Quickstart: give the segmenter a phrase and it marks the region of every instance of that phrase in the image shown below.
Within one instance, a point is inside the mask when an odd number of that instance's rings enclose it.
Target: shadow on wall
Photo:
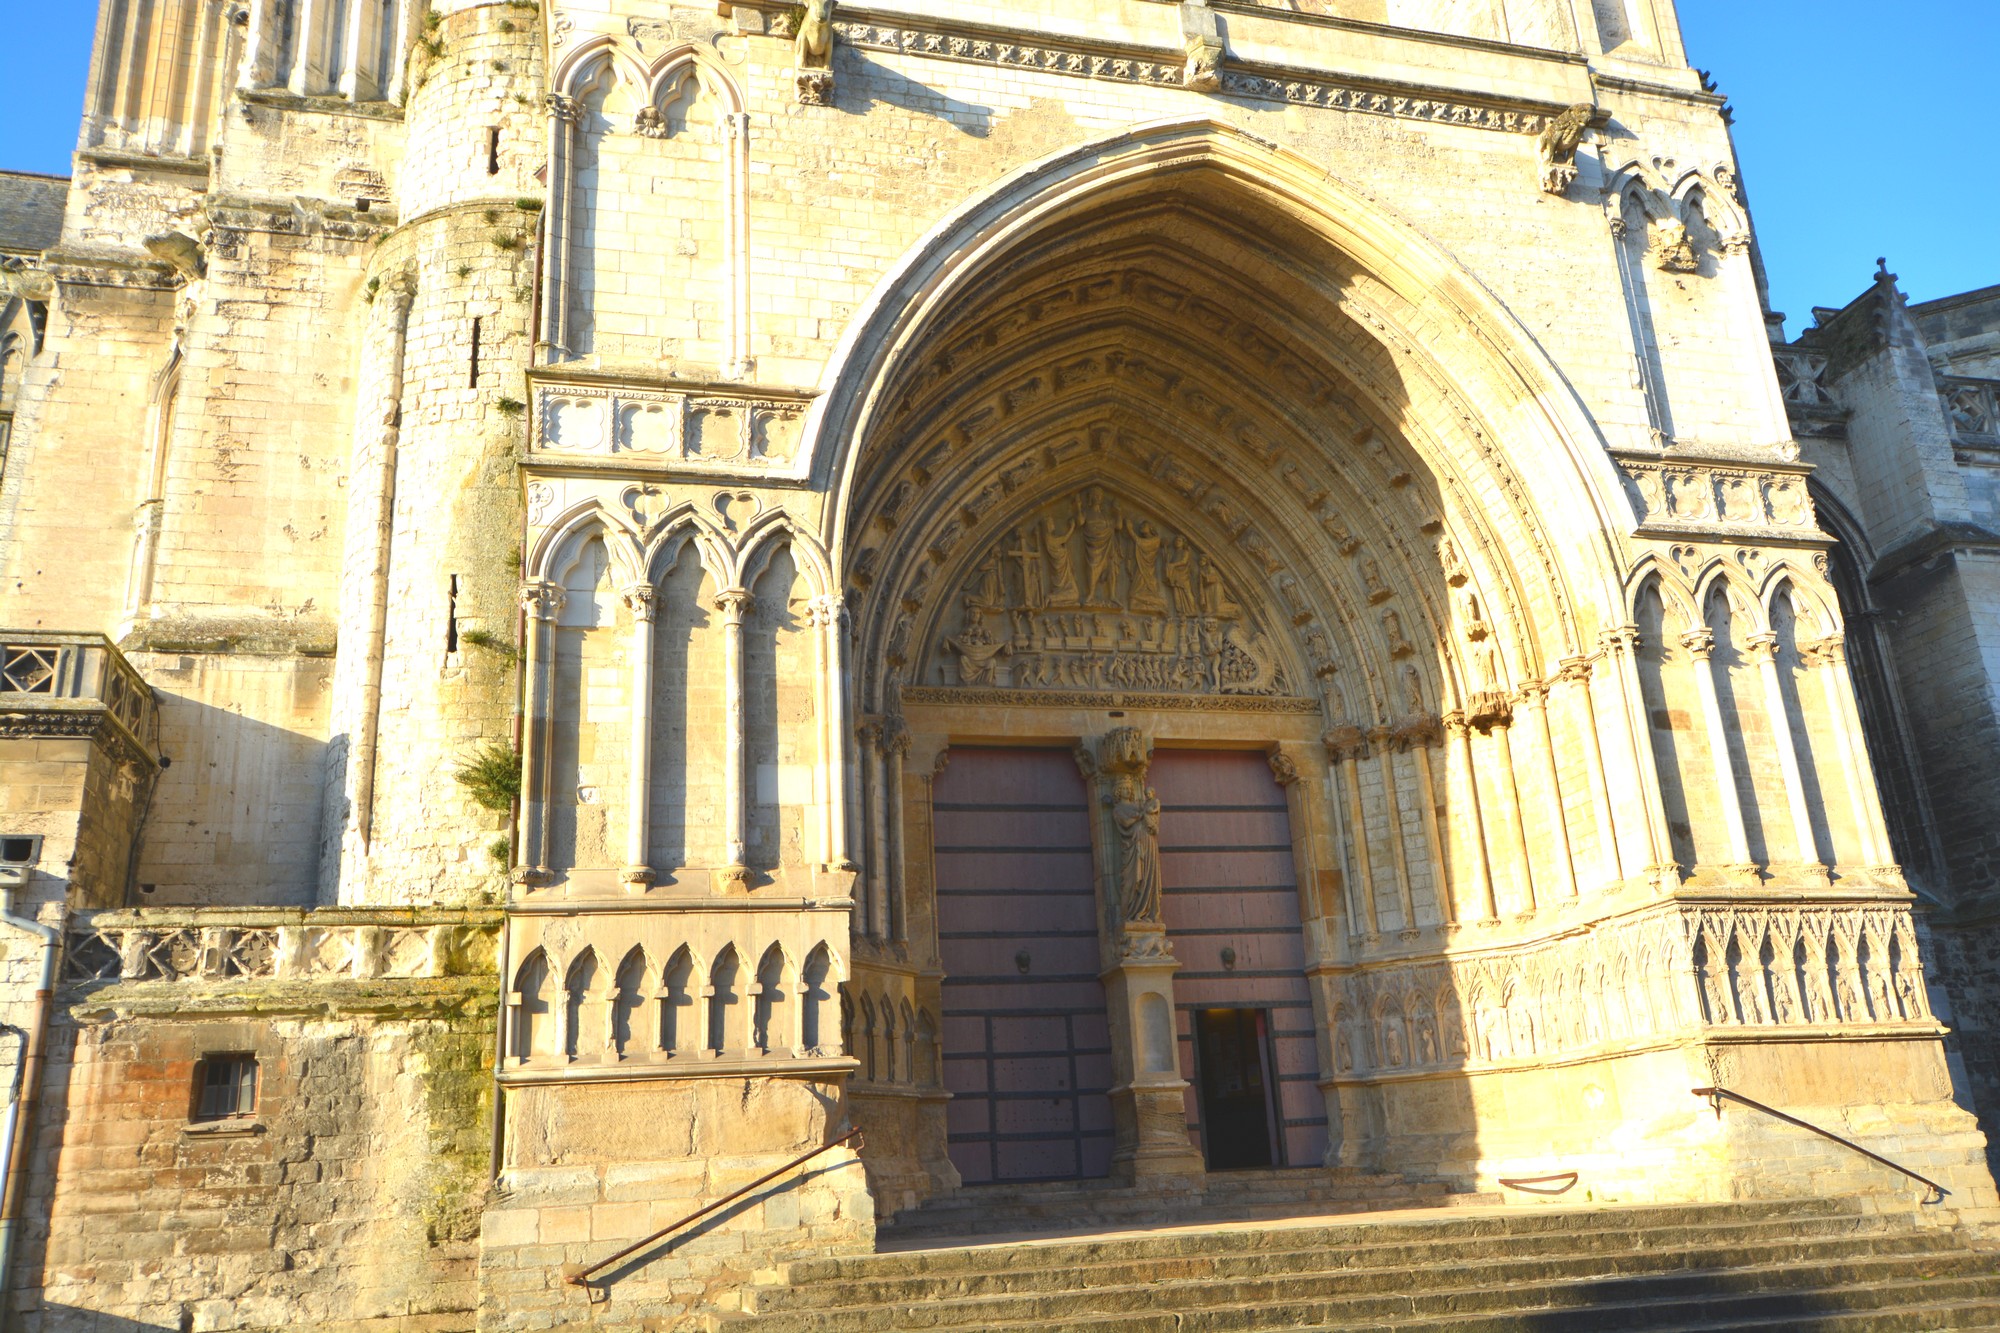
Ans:
[[[986,138],[993,122],[992,108],[951,98],[879,63],[862,58],[843,45],[835,50],[841,77],[836,81],[833,102],[842,111],[855,116],[869,115],[877,102],[944,120],[972,137]]]
[[[257,658],[250,667],[277,666],[271,672],[228,672],[229,680],[217,681],[209,659],[182,658],[148,662],[144,668],[160,702],[162,752],[172,762],[162,773],[141,830],[129,903],[136,907],[232,905],[311,906],[317,897],[322,782],[330,746],[317,736],[325,727],[325,679],[332,667],[329,659],[298,657],[272,664]],[[245,713],[191,697],[196,690],[210,697],[244,699]],[[290,718],[283,726],[266,718]]]
[[[63,1333],[184,1333],[192,1327],[192,1313],[186,1310],[170,1318],[170,1322],[145,1322],[59,1304],[48,1304],[41,1307],[42,1326]]]
[[[748,1193],[732,1204],[653,1243],[613,1267],[595,1273],[587,1285],[608,1298],[619,1282],[638,1275],[655,1262],[669,1258],[675,1251],[721,1229],[755,1209],[764,1208],[767,1226],[776,1231],[780,1224],[770,1220],[797,1214],[795,1196],[819,1177],[848,1169],[849,1163],[844,1161],[789,1174],[784,1178]]]

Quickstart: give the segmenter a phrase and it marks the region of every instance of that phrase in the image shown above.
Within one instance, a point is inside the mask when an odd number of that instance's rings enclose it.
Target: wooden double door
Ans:
[[[1109,1173],[1113,1145],[1113,1037],[1102,983],[1096,872],[1086,788],[1068,748],[956,748],[934,791],[937,918],[943,967],[944,1063],[950,1155],[966,1183],[1093,1178]],[[1160,837],[1166,924],[1182,969],[1174,978],[1181,1072],[1188,1081],[1188,1131],[1213,1168],[1319,1164],[1328,1136],[1305,961],[1287,803],[1260,751],[1160,750],[1148,775],[1163,804]]]

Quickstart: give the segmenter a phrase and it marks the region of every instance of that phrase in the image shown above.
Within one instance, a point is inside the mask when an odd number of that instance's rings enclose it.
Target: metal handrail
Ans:
[[[864,1144],[862,1129],[857,1128],[798,1157],[721,1199],[711,1203],[596,1263],[565,1274],[565,1282],[575,1286],[588,1286],[591,1276],[657,1244],[675,1232],[712,1213],[727,1207],[772,1181],[818,1156],[853,1141],[858,1152]]]
[[[1717,1117],[1721,1116],[1723,1099],[1727,1099],[1813,1133],[1849,1149],[1879,1164],[1890,1168],[1923,1185],[1931,1192],[1924,1200],[1925,1204],[1937,1204],[1951,1193],[1944,1186],[1928,1178],[1837,1134],[1728,1089],[1717,1087],[1692,1088],[1693,1095],[1706,1098],[1713,1104]]]

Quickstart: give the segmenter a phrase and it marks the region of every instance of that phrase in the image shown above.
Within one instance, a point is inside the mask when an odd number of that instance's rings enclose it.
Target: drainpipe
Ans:
[[[33,1108],[39,1096],[46,1053],[46,1039],[61,932],[58,928],[15,913],[15,895],[20,885],[0,879],[0,922],[42,938],[39,979],[34,999],[34,1011],[26,1033],[22,1035],[22,1049],[13,1091],[0,1120],[0,1177],[0,1301],[10,1289],[15,1242],[27,1174],[26,1166],[33,1126]],[[0,1304],[0,1328],[13,1322]]]

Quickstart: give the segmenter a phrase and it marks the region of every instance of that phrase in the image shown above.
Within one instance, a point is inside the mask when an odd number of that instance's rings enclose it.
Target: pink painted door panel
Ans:
[[[1109,1033],[1099,969],[1098,936],[1086,794],[1068,750],[955,748],[934,792],[939,941],[943,964],[944,1064],[950,1156],[967,1183],[1099,1177],[1108,1173],[1112,1139],[1107,1091],[1112,1080]]]
[[[1266,1013],[1275,1073],[1282,1165],[1320,1165],[1328,1144],[1325,1105],[1318,1088],[1318,1051],[1305,958],[1287,801],[1262,752],[1159,750],[1153,755],[1149,781],[1162,800],[1161,841],[1164,917],[1182,970],[1174,978],[1183,1075],[1197,1081],[1190,1014],[1200,1009],[1260,1009]],[[1191,1089],[1188,1101],[1190,1134],[1201,1143],[1200,1102]]]

